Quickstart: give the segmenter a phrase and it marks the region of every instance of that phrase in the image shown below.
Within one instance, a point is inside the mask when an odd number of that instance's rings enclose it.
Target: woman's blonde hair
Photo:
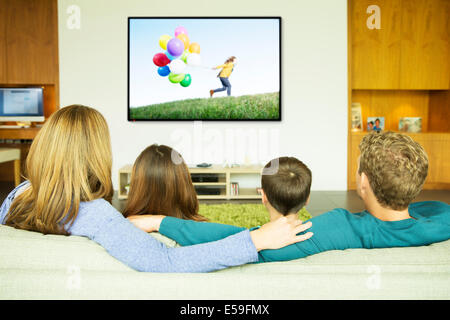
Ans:
[[[6,225],[22,229],[54,234],[68,234],[67,229],[75,221],[78,211],[80,202],[103,198],[110,202],[113,194],[111,175],[112,160],[109,131],[105,119],[99,112],[92,108],[80,105],[71,105],[57,111],[50,117],[41,129],[32,144],[26,162],[26,171],[25,178],[30,182],[30,186],[14,199],[7,216]]]

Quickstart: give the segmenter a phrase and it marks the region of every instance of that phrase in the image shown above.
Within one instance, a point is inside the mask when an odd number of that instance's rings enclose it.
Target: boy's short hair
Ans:
[[[284,215],[292,213],[296,213],[305,205],[310,193],[312,178],[310,169],[301,161],[293,157],[281,157],[271,161],[264,167],[261,182],[263,190],[270,204],[280,213]]]
[[[390,208],[394,210],[404,210],[417,196],[421,190],[427,176],[428,170],[428,158],[426,153],[420,144],[416,142],[410,137],[404,134],[387,131],[385,132],[366,135],[362,140],[359,146],[361,152],[359,168],[359,175],[363,172],[367,175],[370,185],[379,203],[384,207]]]

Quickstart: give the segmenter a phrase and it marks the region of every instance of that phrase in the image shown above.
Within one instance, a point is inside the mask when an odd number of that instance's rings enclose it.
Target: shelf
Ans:
[[[207,168],[198,168],[200,167],[189,168],[191,176],[203,174],[217,174],[219,182],[193,182],[193,185],[197,188],[211,188],[215,187],[220,189],[220,194],[214,195],[197,195],[198,199],[261,199],[261,195],[257,191],[257,187],[251,188],[239,188],[239,195],[231,195],[231,182],[235,182],[233,176],[234,175],[256,175],[260,176],[263,167],[258,165],[242,166],[230,168],[219,165],[214,165]],[[133,165],[126,165],[119,170],[119,188],[118,199],[127,199],[127,195],[125,186],[129,183]]]
[[[193,182],[193,185],[196,186],[225,186],[228,184],[225,182]]]
[[[18,140],[22,139],[31,140],[35,138],[38,133],[40,129],[39,127],[31,127],[29,128],[0,128],[0,139],[7,139]]]

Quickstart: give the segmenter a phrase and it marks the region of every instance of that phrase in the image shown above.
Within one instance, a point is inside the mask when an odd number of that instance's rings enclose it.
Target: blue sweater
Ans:
[[[409,213],[415,219],[408,219],[397,221],[383,221],[376,218],[366,211],[354,214],[344,209],[335,209],[308,220],[312,222],[312,227],[305,232],[313,232],[314,236],[307,240],[276,250],[264,250],[259,252],[259,262],[280,261],[301,258],[321,252],[331,250],[341,250],[353,248],[378,248],[420,246],[450,239],[450,206],[446,203],[434,201],[412,203],[409,207]],[[239,227],[215,223],[198,222],[167,217],[162,220],[159,232],[182,245],[189,245],[213,241],[232,235],[246,229]]]
[[[188,247],[169,248],[145,232],[137,228],[104,199],[98,199],[88,202],[81,202],[77,216],[73,223],[67,230],[72,235],[87,237],[105,248],[109,254],[135,270],[151,272],[207,272],[257,261],[258,257],[257,251],[252,241],[248,230],[244,230],[222,240]],[[6,216],[17,191],[21,187],[26,188],[29,182],[24,182],[13,190],[4,201],[0,209],[0,223],[4,225]]]

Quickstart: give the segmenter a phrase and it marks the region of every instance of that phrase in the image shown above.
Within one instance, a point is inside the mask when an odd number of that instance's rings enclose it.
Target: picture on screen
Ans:
[[[226,18],[222,17],[193,18],[129,17],[128,22],[128,121],[172,120],[281,120],[281,99],[280,95],[281,79],[281,17],[273,17]]]

